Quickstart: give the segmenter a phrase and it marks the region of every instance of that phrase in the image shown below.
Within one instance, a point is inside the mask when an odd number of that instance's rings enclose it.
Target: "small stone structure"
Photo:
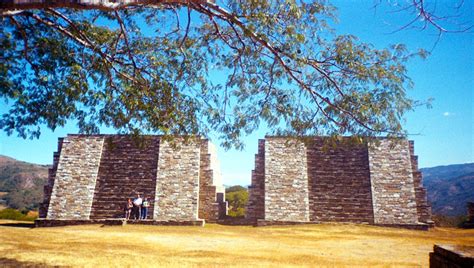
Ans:
[[[418,170],[417,158],[414,154],[413,141],[381,139],[371,143],[357,144],[348,142],[348,136],[341,142],[329,146],[325,137],[311,137],[303,141],[293,138],[268,136],[259,142],[249,193],[246,218],[258,225],[279,224],[292,224],[318,222],[349,222],[419,229],[427,229],[431,224],[431,209],[427,202],[425,189],[423,188],[421,174]]]
[[[173,224],[202,225],[204,221],[215,222],[227,214],[227,207],[215,147],[207,139],[192,139],[185,141],[180,137],[173,143],[167,142],[159,136],[142,136],[138,138],[127,135],[69,135],[59,139],[58,150],[54,155],[53,165],[49,172],[49,179],[44,188],[44,200],[40,206],[40,219],[36,221],[38,226],[47,226],[107,222],[123,217],[123,208],[127,199],[135,197],[138,192],[152,200],[148,215],[151,220],[148,224]]]
[[[474,202],[467,202],[468,219],[468,222],[474,223]]]
[[[434,250],[429,254],[430,264],[430,268],[470,268],[474,267],[474,247],[463,246],[449,245],[434,245]]]
[[[464,228],[469,229],[473,229],[474,227],[474,202],[467,202],[466,207],[467,205],[467,217],[466,221],[461,224],[461,227]]]

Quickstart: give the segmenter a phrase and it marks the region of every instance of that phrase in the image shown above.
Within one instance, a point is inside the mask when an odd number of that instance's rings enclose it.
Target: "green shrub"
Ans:
[[[435,224],[435,226],[440,227],[461,227],[464,222],[467,221],[467,216],[463,215],[455,216],[437,215],[433,215],[432,218]]]
[[[229,216],[234,217],[241,217],[245,216],[245,207],[248,201],[248,197],[249,197],[247,190],[248,189],[241,187],[244,189],[242,190],[234,191],[226,193],[226,201],[228,201],[229,208],[228,213]],[[236,189],[238,189],[235,185]]]
[[[35,215],[30,215],[24,214],[19,211],[15,209],[9,208],[8,208],[0,211],[0,219],[5,219],[23,221],[33,221],[38,217]]]

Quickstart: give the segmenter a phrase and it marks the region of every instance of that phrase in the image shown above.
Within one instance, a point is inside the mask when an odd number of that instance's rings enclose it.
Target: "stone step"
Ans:
[[[104,149],[99,170],[99,176],[97,182],[96,194],[93,201],[91,217],[97,218],[102,217],[109,218],[118,212],[123,214],[123,208],[128,198],[134,198],[137,191],[149,197],[155,194],[156,186],[156,178],[159,150],[159,137],[151,139],[148,145],[141,148],[137,146],[133,140],[126,136],[112,137],[112,144],[115,146],[111,148],[104,146]]]

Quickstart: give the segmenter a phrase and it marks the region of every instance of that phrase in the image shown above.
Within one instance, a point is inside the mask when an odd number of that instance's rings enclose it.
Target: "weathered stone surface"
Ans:
[[[198,220],[199,179],[200,159],[200,144],[197,144],[198,141],[191,141],[188,143],[178,143],[176,147],[165,141],[160,144],[160,155],[158,161],[158,169],[156,181],[156,186],[155,209],[153,216],[154,220],[167,221]]]
[[[379,224],[416,224],[418,221],[417,208],[412,166],[411,167],[410,149],[408,141],[404,140],[387,140],[381,139],[377,144],[369,144],[369,164],[372,189],[372,195],[374,214],[374,223]]]
[[[288,140],[285,138],[267,138],[265,144],[265,215],[265,220],[272,221],[309,221],[309,208],[308,185],[307,169],[306,148],[303,143],[295,140]]]
[[[61,155],[57,166],[56,177],[62,178],[55,181],[51,194],[47,216],[48,219],[89,219],[90,215],[94,192],[100,161],[104,137],[89,137],[83,138],[75,136],[69,136],[62,141]]]

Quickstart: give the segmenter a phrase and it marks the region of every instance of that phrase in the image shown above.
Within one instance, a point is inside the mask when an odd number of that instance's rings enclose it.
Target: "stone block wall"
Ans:
[[[265,142],[265,190],[264,201],[265,207],[264,216],[266,221],[309,221],[309,208],[308,185],[307,168],[306,147],[302,142],[295,140],[287,140],[284,138],[267,138]]]
[[[336,222],[345,221],[361,223],[374,223],[372,203],[370,174],[369,169],[367,145],[350,144],[347,139],[334,145],[328,145],[324,138],[318,137],[313,139],[307,144],[308,148],[308,171],[310,206],[310,221],[329,221]]]
[[[186,143],[179,138],[172,144],[162,140],[160,136],[145,136],[133,138],[127,135],[69,135],[65,138],[59,140],[58,152],[54,154],[53,166],[50,170],[48,181],[44,188],[45,193],[40,212],[40,218],[52,221],[93,221],[123,217],[123,209],[127,198],[134,198],[138,192],[152,200],[148,218],[163,223],[193,222],[199,220],[200,212],[205,220],[215,221],[227,214],[224,197],[225,192],[219,176],[218,163],[209,141],[198,139]]]
[[[47,214],[47,218],[52,219],[58,218],[65,219],[89,219],[99,167],[104,137],[90,137],[84,138],[73,136],[69,136],[62,141],[61,153],[58,164],[56,174],[56,178],[62,178],[59,180],[55,180],[51,195]]]
[[[369,144],[369,164],[372,189],[372,195],[374,214],[374,224],[415,224],[418,222],[417,205],[416,200],[410,149],[408,141],[404,140],[386,140],[382,139],[377,143]]]
[[[413,144],[405,140],[393,144],[391,140],[381,139],[376,143],[355,145],[348,142],[349,138],[344,138],[341,143],[328,144],[325,137],[307,137],[304,144],[293,138],[283,137],[266,137],[265,141],[260,139],[258,151],[255,157],[255,169],[252,173],[252,182],[249,188],[249,201],[247,206],[246,219],[259,223],[270,223],[325,222],[331,221],[363,223],[422,229],[426,229],[424,223],[431,223],[431,211],[426,199],[426,192],[422,185],[421,177],[417,165],[417,159],[413,151]],[[288,147],[289,144],[299,144],[299,146]]]
[[[159,220],[198,220],[199,177],[200,161],[200,146],[193,142],[183,143],[176,146],[167,142],[162,142],[160,148],[160,156],[158,160],[158,169],[156,181],[156,196],[155,201],[158,207],[154,212],[154,219]]]

